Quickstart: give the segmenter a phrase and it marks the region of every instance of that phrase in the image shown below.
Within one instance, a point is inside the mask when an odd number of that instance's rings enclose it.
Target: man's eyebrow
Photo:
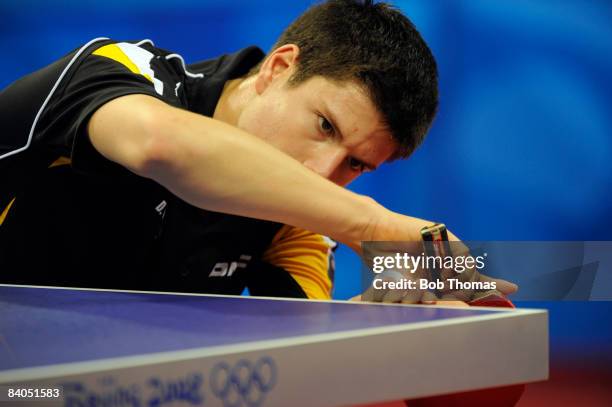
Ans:
[[[333,112],[325,102],[324,105],[325,110],[328,116],[328,120],[341,139],[345,139],[344,138],[343,134],[340,128],[337,124],[338,122]],[[353,158],[361,162],[369,171],[375,171],[378,167],[377,165],[369,163],[365,160],[361,158],[353,156]]]

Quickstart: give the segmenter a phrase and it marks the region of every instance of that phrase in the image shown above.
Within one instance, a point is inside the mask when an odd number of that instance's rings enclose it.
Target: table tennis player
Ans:
[[[128,41],[100,38],[89,41],[53,63],[14,82],[0,93],[0,280],[4,283],[239,294],[247,287],[251,294],[325,299],[331,297],[332,279],[332,237],[358,251],[361,240],[420,241],[420,230],[435,223],[389,211],[371,199],[342,188],[356,178],[392,160],[407,158],[421,144],[434,118],[438,103],[437,67],[432,53],[408,18],[389,5],[370,1],[333,0],[312,7],[284,30],[268,54],[255,47],[189,65],[177,53],[160,48],[150,40]],[[499,290],[507,295],[516,288],[511,283],[500,283]]]

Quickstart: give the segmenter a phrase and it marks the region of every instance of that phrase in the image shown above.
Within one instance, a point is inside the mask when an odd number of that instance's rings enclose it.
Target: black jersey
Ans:
[[[129,42],[95,39],[56,62],[15,82],[0,93],[0,281],[8,283],[238,294],[248,287],[253,294],[305,297],[307,292],[301,279],[282,267],[283,261],[265,261],[279,256],[270,252],[271,243],[279,241],[283,226],[275,223],[205,211],[187,204],[153,181],[138,176],[103,157],[90,143],[86,127],[90,116],[102,105],[115,98],[130,94],[147,94],[176,107],[212,117],[226,80],[243,76],[264,57],[263,51],[253,46],[236,53],[186,67],[180,55],[155,47],[151,41]]]

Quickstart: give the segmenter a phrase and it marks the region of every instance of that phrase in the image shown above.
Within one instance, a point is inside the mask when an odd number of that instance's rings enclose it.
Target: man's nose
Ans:
[[[346,159],[346,153],[344,149],[336,148],[334,149],[329,149],[323,152],[319,152],[316,156],[307,159],[304,163],[305,166],[320,175],[333,181],[334,176],[342,162]]]

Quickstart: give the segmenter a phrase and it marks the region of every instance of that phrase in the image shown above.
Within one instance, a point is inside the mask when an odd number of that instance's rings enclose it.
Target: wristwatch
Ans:
[[[442,259],[441,263],[443,263],[446,256],[452,256],[451,250],[448,240],[448,234],[446,226],[441,223],[436,223],[430,226],[423,227],[420,232],[423,240],[424,255],[431,256]],[[438,282],[443,280],[441,275],[442,269],[437,266],[437,261],[433,261],[433,266],[425,269],[429,282]],[[438,298],[442,294],[440,290],[436,289],[432,291]]]
[[[443,257],[452,255],[448,241],[448,234],[446,226],[441,223],[436,223],[430,226],[423,227],[420,232],[424,243],[425,255],[439,256]],[[431,242],[433,243],[426,243]]]

